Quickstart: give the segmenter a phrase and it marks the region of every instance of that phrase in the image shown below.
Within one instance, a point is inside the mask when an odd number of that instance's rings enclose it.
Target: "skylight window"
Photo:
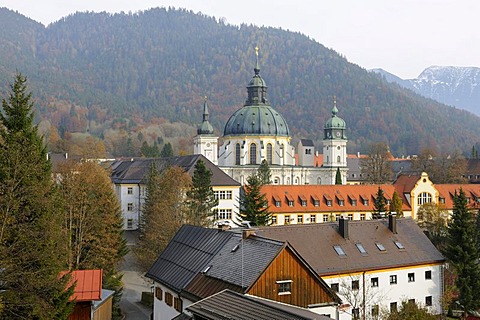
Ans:
[[[337,245],[333,246],[334,248],[334,249],[339,256],[346,256],[346,254],[341,246]]]
[[[363,245],[361,243],[357,243],[355,244],[357,248],[361,254],[367,254],[367,252]]]
[[[386,251],[386,250],[383,244],[379,243],[375,243],[377,247],[380,251]]]
[[[404,245],[398,241],[394,241],[394,242],[398,249],[405,249]]]

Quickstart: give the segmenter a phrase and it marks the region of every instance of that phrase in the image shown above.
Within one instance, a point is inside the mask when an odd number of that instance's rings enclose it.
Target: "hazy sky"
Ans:
[[[230,24],[251,23],[260,26],[272,26],[302,33],[345,56],[348,60],[365,68],[382,68],[403,78],[415,78],[424,68],[433,65],[474,66],[480,67],[480,1],[476,0],[300,0],[293,1],[279,0],[247,0],[239,1],[217,0],[77,0],[0,0],[0,7],[10,8],[46,25],[77,11],[135,12],[155,7],[167,7],[184,8],[225,19]]]

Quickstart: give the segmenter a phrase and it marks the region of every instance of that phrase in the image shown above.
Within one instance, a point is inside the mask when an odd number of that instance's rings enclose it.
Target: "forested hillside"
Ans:
[[[418,153],[420,148],[438,146],[439,151],[448,151],[456,147],[467,153],[480,138],[479,118],[467,112],[445,106],[383,81],[356,65],[347,62],[345,58],[304,35],[279,29],[247,25],[235,26],[208,16],[187,11],[161,8],[133,14],[79,13],[69,16],[46,27],[12,11],[0,9],[0,91],[3,97],[16,69],[28,77],[42,121],[41,126],[57,149],[68,149],[68,140],[83,139],[91,135],[104,140],[107,150],[115,155],[131,155],[133,147],[146,143],[172,141],[177,152],[191,152],[190,143],[196,124],[200,122],[203,98],[208,95],[211,121],[220,136],[229,116],[244,103],[246,96],[245,86],[253,75],[255,45],[259,47],[261,74],[267,83],[270,102],[286,118],[295,139],[308,138],[315,140],[318,146],[322,138],[323,124],[330,115],[333,97],[337,95],[337,105],[348,126],[349,152],[363,151],[370,141],[386,141],[395,155]]]

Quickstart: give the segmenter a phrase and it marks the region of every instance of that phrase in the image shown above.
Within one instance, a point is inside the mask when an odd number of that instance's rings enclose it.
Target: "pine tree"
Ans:
[[[185,221],[185,214],[187,210],[184,196],[191,186],[191,178],[182,168],[176,167],[167,168],[160,174],[155,164],[152,164],[146,188],[147,194],[142,214],[140,218],[140,231],[139,240],[134,250],[134,252],[141,268],[146,272],[150,267]]]
[[[269,167],[268,163],[264,158],[261,163],[257,171],[257,174],[260,181],[261,185],[266,185],[271,184],[271,171]]]
[[[64,244],[65,238],[61,230],[62,218],[56,190],[51,178],[51,165],[47,158],[47,151],[34,123],[33,104],[31,100],[31,93],[27,93],[26,78],[18,73],[11,88],[8,100],[2,99],[3,111],[0,115],[0,265],[0,282],[3,291],[1,295],[3,306],[0,319],[66,319],[72,310],[73,304],[68,301],[74,287],[67,289],[69,278],[68,274],[61,277],[66,255]]]
[[[271,224],[271,214],[268,210],[268,203],[265,197],[265,194],[261,194],[261,186],[260,180],[257,175],[253,174],[247,178],[247,183],[244,187],[245,192],[243,196],[240,201],[240,215],[244,221],[250,221],[253,225],[263,226]]]
[[[188,209],[186,217],[186,223],[198,226],[211,226],[213,222],[212,216],[215,213],[211,210],[218,205],[218,199],[215,198],[214,192],[211,186],[211,182],[212,172],[206,167],[204,162],[200,158],[195,165],[194,173],[192,179],[192,187],[187,193],[187,205]]]
[[[337,168],[335,180],[335,184],[337,185],[341,185],[343,184],[342,179],[341,172],[340,174],[340,170],[341,169]]]
[[[374,202],[374,211],[372,214],[372,218],[375,219],[379,219],[384,215],[387,210],[386,200],[384,195],[384,191],[379,186]]]
[[[168,143],[164,145],[160,153],[160,157],[164,158],[169,157],[173,157],[174,155],[173,149],[171,144],[169,143]]]
[[[395,190],[392,196],[392,201],[390,205],[390,213],[395,212],[398,218],[399,217],[403,217],[402,201],[397,192]]]
[[[477,290],[480,286],[480,268],[478,264],[480,256],[477,238],[476,224],[471,213],[467,207],[467,199],[463,190],[461,188],[459,192],[454,195],[454,206],[452,215],[448,224],[447,235],[447,242],[444,254],[456,271],[457,277],[455,283],[459,293],[458,300],[465,313],[471,310],[477,310],[480,306],[480,301],[477,295]]]

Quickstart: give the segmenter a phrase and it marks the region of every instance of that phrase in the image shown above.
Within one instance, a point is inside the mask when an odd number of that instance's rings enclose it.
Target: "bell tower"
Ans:
[[[217,165],[218,163],[218,137],[215,136],[213,126],[209,122],[209,114],[207,100],[207,97],[204,98],[203,119],[201,124],[197,130],[197,136],[195,136],[193,141],[194,147],[194,154],[202,154],[209,160],[213,163]]]
[[[342,180],[344,184],[346,181],[347,159],[347,152],[346,148],[347,144],[346,128],[345,121],[341,118],[337,116],[338,112],[336,104],[336,97],[334,97],[334,105],[332,109],[332,116],[327,121],[324,128],[323,151],[323,168],[331,168],[331,184],[334,184],[337,168],[339,168],[342,173]]]

